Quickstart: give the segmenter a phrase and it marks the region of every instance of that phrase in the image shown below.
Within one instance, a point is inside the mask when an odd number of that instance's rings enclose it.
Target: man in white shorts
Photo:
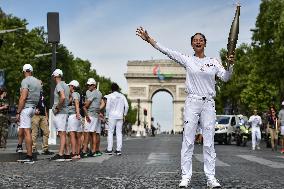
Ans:
[[[97,145],[99,145],[100,136],[101,130],[101,125],[100,125],[98,120],[99,116],[99,112],[104,106],[104,101],[102,100],[102,96],[101,92],[96,89],[96,83],[95,79],[91,78],[89,78],[87,82],[88,89],[86,92],[86,96],[85,103],[83,109],[85,114],[86,120],[85,119],[84,138],[84,143],[83,150],[81,156],[82,157],[93,156],[93,157],[102,155],[98,149]],[[87,150],[89,141],[89,137],[91,137],[92,144],[91,145],[89,155],[87,154]]]
[[[283,153],[284,153],[284,100],[281,105],[281,110],[279,112],[278,117],[278,121],[279,121],[278,125],[280,125],[281,141],[281,148],[280,152]]]
[[[32,155],[32,143],[31,126],[32,118],[35,112],[35,108],[38,102],[40,97],[41,87],[40,81],[36,78],[32,76],[33,70],[32,66],[29,64],[25,64],[23,67],[23,73],[25,77],[21,82],[21,86],[19,102],[17,111],[16,118],[19,123],[18,142],[18,144],[16,152],[21,152],[23,151],[22,144],[24,137],[27,150],[27,156],[23,159],[18,161],[31,164],[34,163]]]
[[[112,155],[113,141],[113,137],[114,129],[116,129],[117,147],[115,151],[116,156],[117,155],[121,155],[122,143],[122,126],[128,111],[129,106],[126,97],[122,94],[117,91],[119,91],[119,87],[116,83],[112,83],[111,87],[112,93],[108,95],[107,96],[106,113],[106,117],[108,121],[109,125],[107,140],[108,144],[106,152],[106,154]]]
[[[68,112],[68,108],[69,100],[70,90],[67,84],[63,81],[62,80],[63,74],[62,70],[58,69],[56,69],[53,73],[52,75],[54,80],[56,84],[56,86],[54,90],[54,103],[52,109],[53,115],[54,113],[54,118],[53,123],[60,138],[60,140],[59,153],[52,157],[51,160],[60,161],[65,161],[64,152],[66,141],[66,132],[67,126]]]

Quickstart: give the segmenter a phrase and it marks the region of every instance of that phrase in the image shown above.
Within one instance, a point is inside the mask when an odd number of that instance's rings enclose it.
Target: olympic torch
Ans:
[[[238,38],[239,28],[239,22],[240,10],[240,6],[238,3],[236,10],[234,18],[231,26],[229,35],[228,39],[227,50],[227,57],[231,56],[229,55],[234,55]],[[229,67],[230,61],[229,63],[228,61],[227,66],[227,70]]]

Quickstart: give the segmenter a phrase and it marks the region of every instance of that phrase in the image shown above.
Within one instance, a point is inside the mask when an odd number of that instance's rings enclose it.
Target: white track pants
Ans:
[[[255,148],[257,144],[258,146],[261,140],[261,136],[260,127],[252,127],[252,148]]]
[[[114,130],[116,127],[116,132],[117,146],[116,150],[119,151],[121,151],[122,145],[122,130],[123,120],[121,119],[109,119],[109,124],[107,140],[108,141],[108,145],[107,149],[108,151],[112,151],[113,145],[113,136]]]
[[[200,97],[196,97],[188,96],[185,103],[184,116],[184,126],[182,146],[181,153],[181,161],[182,177],[191,178],[192,174],[192,158],[194,147],[194,143],[197,125],[199,120],[201,125],[203,134],[203,145],[204,167],[204,171],[207,178],[215,177],[215,161],[216,155],[214,147],[214,139],[216,118],[215,103],[214,99],[204,100]]]

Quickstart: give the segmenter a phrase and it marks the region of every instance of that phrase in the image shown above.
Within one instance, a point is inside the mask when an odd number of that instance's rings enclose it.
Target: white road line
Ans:
[[[78,162],[82,163],[80,162],[86,163],[84,162],[91,163],[101,163],[106,160],[107,160],[111,157],[113,156],[110,155],[101,155],[103,156],[96,157],[92,157],[84,158],[80,160],[76,161]]]
[[[263,158],[258,157],[251,155],[237,155],[237,156],[247,160],[253,162],[263,165],[273,168],[284,168],[284,163],[269,161],[271,160],[267,160]]]
[[[152,153],[148,156],[148,160],[150,160],[145,164],[165,164],[170,163],[170,161],[172,158],[170,154],[166,153]]]
[[[229,167],[230,165],[222,161],[217,158],[216,159],[215,166],[224,167]],[[204,162],[203,158],[203,154],[194,154],[194,157],[199,161],[203,163]]]
[[[158,174],[177,174],[179,172],[158,172]]]

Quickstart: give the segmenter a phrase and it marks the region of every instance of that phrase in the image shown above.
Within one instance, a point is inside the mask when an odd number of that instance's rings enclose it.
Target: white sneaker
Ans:
[[[260,148],[261,147],[257,146],[257,150],[260,150]]]
[[[253,152],[255,149],[255,147],[252,147]]]
[[[221,185],[220,185],[218,180],[214,177],[213,178],[207,179],[207,187],[210,189],[217,188],[221,188]]]
[[[191,179],[189,178],[182,178],[180,184],[179,183],[179,188],[185,188],[189,186]]]

